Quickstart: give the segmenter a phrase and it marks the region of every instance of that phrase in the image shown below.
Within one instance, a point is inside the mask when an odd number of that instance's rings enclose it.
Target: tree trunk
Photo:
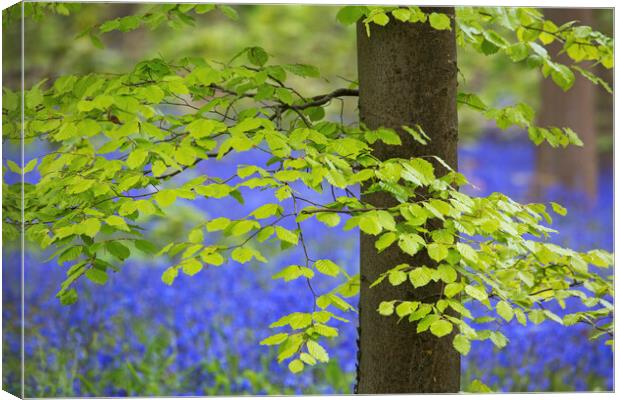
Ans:
[[[600,86],[595,86],[596,110],[596,125],[598,160],[599,171],[604,170],[613,171],[613,144],[614,120],[613,116],[614,106],[614,96]],[[593,28],[613,38],[614,31],[613,9],[594,9]],[[614,68],[608,69],[599,64],[593,72],[605,80],[612,89],[614,86]]]
[[[566,94],[549,78],[541,81],[541,108],[539,114],[538,125],[546,126],[570,127],[576,132],[584,143],[584,147],[570,146],[565,149],[561,148],[552,148],[546,142],[537,147],[536,156],[536,167],[533,191],[535,197],[540,197],[551,186],[559,184],[567,188],[575,189],[585,192],[593,203],[596,198],[598,186],[598,170],[597,143],[595,112],[595,86],[576,72],[576,79],[572,88]],[[559,25],[572,20],[578,20],[580,25],[592,26],[592,9],[568,9],[550,8],[545,10],[545,17]],[[549,45],[550,54],[555,57],[561,50],[561,46],[557,41]],[[562,54],[556,58],[562,63],[571,63],[566,55]]]
[[[450,31],[438,31],[431,28],[428,23],[403,23],[392,20],[384,27],[372,25],[370,38],[366,34],[364,25],[359,22],[357,28],[360,119],[370,128],[387,127],[395,129],[401,134],[403,146],[388,146],[378,142],[374,147],[374,155],[383,160],[396,157],[408,158],[425,155],[438,155],[456,170],[457,163],[457,121],[456,98],[457,78],[455,28]],[[378,255],[374,246],[376,237],[361,234],[360,243],[361,277],[358,370],[356,392],[364,394],[387,393],[421,393],[458,392],[460,387],[460,356],[452,347],[452,335],[438,338],[427,332],[417,335],[414,324],[404,321],[397,323],[397,316],[383,317],[377,311],[380,301],[398,299],[419,300],[432,298],[437,299],[442,290],[442,284],[433,284],[417,289],[405,284],[395,287],[385,283],[370,289],[369,285],[383,272],[401,263],[432,266],[432,262],[425,254],[412,257],[404,253],[395,245]],[[420,125],[432,139],[429,145],[422,146],[401,130],[402,125],[414,126]],[[379,207],[395,205],[395,201],[389,193],[362,194],[362,200]],[[454,18],[454,8],[425,9],[425,12],[443,12]],[[435,167],[438,175],[446,171],[437,163]]]

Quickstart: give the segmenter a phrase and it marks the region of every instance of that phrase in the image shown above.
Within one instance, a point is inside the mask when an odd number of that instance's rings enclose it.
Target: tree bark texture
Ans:
[[[595,86],[596,110],[596,125],[597,143],[602,144],[598,146],[598,163],[599,171],[603,169],[613,170],[613,146],[614,120],[613,116],[614,112],[614,96],[600,86]],[[613,9],[593,9],[594,17],[593,28],[613,38],[614,30],[614,22]],[[612,89],[614,86],[614,68],[608,69],[599,64],[593,72],[605,80]]]
[[[404,23],[392,20],[384,27],[372,25],[370,38],[366,33],[364,25],[358,22],[357,31],[360,119],[371,129],[386,127],[398,130],[403,142],[401,146],[390,146],[377,142],[373,149],[376,156],[383,160],[396,157],[409,159],[417,156],[438,155],[456,170],[457,164],[457,117],[456,100],[457,78],[455,30],[436,31],[427,23]],[[404,320],[397,324],[397,316],[383,317],[377,311],[380,301],[393,300],[424,300],[428,303],[437,301],[443,289],[441,282],[416,289],[410,283],[395,287],[386,282],[370,289],[369,285],[383,272],[401,263],[434,266],[424,251],[412,257],[404,253],[395,245],[378,254],[373,243],[378,237],[362,234],[360,240],[361,279],[357,394],[388,393],[437,393],[458,392],[460,387],[460,356],[452,347],[452,334],[439,339],[428,332],[417,334],[414,324]],[[414,126],[420,125],[431,138],[430,145],[421,146],[401,129],[402,125]],[[362,194],[362,200],[379,207],[396,205],[396,200],[388,193]],[[454,8],[426,9],[425,12],[443,12],[454,18]],[[436,175],[441,175],[447,171],[435,162]]]
[[[565,92],[554,83],[550,77],[541,81],[541,106],[537,123],[542,126],[570,127],[576,132],[584,143],[583,147],[570,145],[566,148],[553,148],[545,142],[536,148],[536,168],[533,191],[534,196],[538,198],[551,186],[559,184],[565,187],[580,190],[586,193],[592,202],[596,199],[598,187],[598,166],[597,135],[595,113],[596,106],[595,93],[595,85],[576,72],[576,78],[572,88]],[[559,25],[572,20],[578,20],[580,25],[592,26],[593,18],[592,9],[549,8],[544,11],[546,17]],[[569,58],[564,54],[558,55],[562,48],[556,40],[548,46],[550,54],[560,62],[570,64]]]

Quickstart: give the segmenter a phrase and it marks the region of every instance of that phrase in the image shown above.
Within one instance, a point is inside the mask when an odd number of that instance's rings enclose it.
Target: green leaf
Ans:
[[[416,311],[411,314],[408,321],[413,322],[419,320],[427,315],[431,312],[433,308],[431,304],[423,303],[421,303]]]
[[[431,315],[427,315],[420,320],[417,325],[416,330],[417,333],[421,333],[426,331],[430,328],[431,324],[439,320],[440,316],[436,314],[429,314]],[[416,314],[415,313],[410,316],[410,318],[414,316]]]
[[[195,12],[198,14],[203,14],[208,12],[214,9],[216,5],[212,4],[197,4],[195,8]]]
[[[124,216],[133,214],[136,211],[137,207],[136,202],[129,200],[130,201],[123,202],[121,206],[119,207],[118,212],[120,216]]]
[[[165,95],[164,91],[160,88],[157,86],[150,86],[143,88],[142,94],[150,104],[158,104],[164,99]]]
[[[336,17],[339,22],[344,25],[350,25],[354,23],[366,14],[367,7],[363,6],[344,6],[337,13]]]
[[[457,294],[463,289],[463,285],[460,283],[449,283],[449,284],[445,286],[444,291],[445,296],[449,298],[453,297]]]
[[[124,245],[117,241],[110,241],[105,243],[105,247],[110,253],[120,260],[124,260],[130,256],[130,250]]]
[[[406,253],[412,256],[418,252],[422,247],[425,243],[423,238],[416,234],[405,234],[400,236],[398,244],[401,249]]]
[[[214,219],[207,222],[206,227],[208,232],[218,231],[226,229],[230,224],[231,221],[227,218],[223,217],[219,217]]]
[[[210,135],[224,131],[226,129],[226,125],[218,121],[211,120],[207,119],[196,119],[191,123],[187,125],[187,129],[190,133],[191,136],[198,139],[210,136]]]
[[[297,312],[290,315],[289,322],[288,322],[290,326],[294,329],[302,329],[308,327],[312,322],[312,318],[310,314]]]
[[[163,189],[156,193],[154,196],[155,201],[159,204],[159,206],[164,208],[169,206],[175,202],[177,197],[176,192],[172,190],[167,189]]]
[[[451,30],[450,23],[450,18],[446,14],[442,13],[436,13],[434,12],[429,15],[429,22],[432,27],[437,30]]]
[[[30,160],[25,166],[23,170],[23,174],[25,174],[32,171],[36,166],[38,162],[37,158]]]
[[[447,257],[448,255],[448,249],[445,245],[438,243],[431,243],[427,245],[427,251],[430,258],[437,262],[441,261]]]
[[[507,338],[500,332],[498,331],[492,331],[489,336],[491,340],[498,348],[502,348],[506,346],[508,342]]]
[[[376,212],[376,214],[379,222],[383,229],[392,231],[396,230],[396,223],[393,216],[388,212],[384,210],[380,210]]]
[[[379,314],[383,315],[384,316],[389,316],[393,314],[394,312],[394,301],[382,301],[379,306],[378,309]]]
[[[283,342],[288,338],[288,334],[286,333],[278,333],[273,335],[266,338],[260,342],[260,345],[266,345],[268,346],[277,345]]]
[[[476,393],[491,393],[494,391],[493,390],[479,380],[477,379],[476,379],[472,381],[469,392],[470,391]]]
[[[273,275],[271,279],[277,279],[281,278],[286,282],[296,279],[303,276],[310,279],[314,277],[314,272],[310,269],[306,267],[298,265],[290,265],[278,273]]]
[[[231,252],[231,255],[232,259],[242,264],[244,264],[251,260],[254,254],[249,248],[245,247],[238,247]]]
[[[326,225],[326,226],[333,227],[337,226],[340,222],[340,216],[336,213],[321,212],[316,214],[316,219]]]
[[[136,240],[134,243],[135,247],[139,250],[148,255],[154,255],[158,252],[158,248],[151,242],[146,240]]]
[[[396,308],[396,314],[401,318],[405,317],[405,316],[409,315],[417,309],[420,303],[419,302],[403,301]]]
[[[66,250],[61,253],[57,260],[59,264],[63,264],[65,262],[74,260],[82,254],[82,247],[80,246],[71,246],[73,247],[68,247]]]
[[[294,359],[296,360],[292,360],[288,365],[289,370],[293,373],[296,374],[302,372],[304,368],[304,365],[302,361],[298,359]]]
[[[211,265],[218,266],[222,265],[225,261],[224,257],[219,253],[214,251],[214,249],[207,247],[200,254],[200,256],[203,262]]]
[[[398,8],[392,11],[392,15],[398,20],[403,22],[407,22],[409,19],[411,15],[411,13],[408,9],[404,8]]]
[[[168,89],[172,92],[177,95],[180,95],[189,94],[189,90],[185,84],[183,83],[183,79],[175,79],[167,82],[168,86]]]
[[[152,202],[145,200],[139,200],[135,202],[137,210],[138,210],[142,216],[146,216],[151,215],[156,213],[157,211],[156,207],[152,204]]]
[[[384,234],[375,242],[375,248],[376,248],[378,252],[380,252],[384,250],[392,244],[396,240],[398,236],[395,232],[388,232]]]
[[[439,265],[438,270],[439,276],[442,281],[449,284],[455,282],[457,278],[457,273],[455,269],[451,266],[447,264],[443,264]],[[449,296],[447,297],[451,297],[453,296]]]
[[[263,48],[259,47],[250,47],[247,52],[247,56],[249,61],[253,64],[259,66],[263,66],[267,62],[269,57],[267,53]]]
[[[326,259],[322,259],[315,262],[315,268],[323,274],[334,277],[338,275],[340,272],[339,266],[330,260]]]
[[[44,98],[41,90],[38,83],[34,88],[33,88],[26,92],[25,97],[25,102],[27,107],[30,108],[34,108],[38,105],[42,103]]]
[[[465,288],[465,292],[470,296],[475,299],[479,301],[484,301],[488,299],[488,295],[484,289],[485,288],[468,285]]]
[[[514,312],[512,306],[511,308],[510,304],[505,301],[499,301],[496,306],[497,313],[508,322],[510,322],[514,316]]]
[[[521,325],[526,326],[527,322],[527,318],[525,314],[521,309],[517,308],[515,309],[514,310],[515,316],[517,320]]]
[[[382,227],[379,221],[379,218],[376,213],[366,213],[360,217],[359,222],[359,226],[361,230],[365,233],[373,235],[376,235],[382,232]]]
[[[191,243],[201,243],[204,241],[204,237],[203,232],[201,227],[199,227],[194,229],[189,233],[188,238]]]
[[[456,350],[461,354],[465,356],[468,354],[471,348],[471,343],[469,339],[465,336],[461,334],[454,336],[453,343],[453,345]]]
[[[398,145],[402,144],[400,137],[397,132],[392,129],[382,128],[372,131],[367,131],[365,134],[365,138],[368,143],[372,144],[379,140],[389,145]]]
[[[184,260],[180,265],[184,274],[191,276],[192,276],[196,274],[202,270],[203,269],[203,265],[196,258],[192,258],[190,259]]]
[[[551,204],[552,208],[556,214],[563,216],[565,216],[567,213],[567,209],[559,204],[554,202],[549,203]]]
[[[323,324],[318,323],[313,326],[314,331],[318,334],[322,336],[331,338],[333,337],[337,337],[338,335],[338,329],[333,327],[328,326]]]
[[[11,160],[7,160],[7,164],[9,168],[9,170],[16,174],[22,174],[22,171],[19,165],[13,161]]]
[[[329,357],[326,351],[321,345],[316,342],[312,340],[308,340],[306,344],[308,351],[308,353],[321,362],[327,362],[329,361]]]
[[[274,234],[275,230],[276,229],[272,226],[266,226],[261,229],[256,236],[256,240],[260,243],[262,243],[268,239]]]
[[[282,66],[295,75],[303,77],[313,77],[315,78],[320,77],[320,72],[318,68],[311,65],[301,64],[286,64]]]
[[[450,204],[442,200],[436,199],[431,199],[425,206],[428,210],[432,212],[435,216],[443,220],[444,220],[444,216],[451,214],[451,208]]]
[[[239,17],[237,11],[233,8],[229,6],[225,5],[217,5],[217,8],[225,15],[230,19],[234,21],[238,20]]]
[[[555,68],[553,68],[551,74],[553,80],[563,91],[567,91],[573,86],[575,79],[574,73],[572,72],[570,68],[565,65],[561,64],[555,64]]]
[[[63,292],[60,296],[60,300],[62,305],[69,305],[73,304],[78,300],[78,296],[76,290],[73,288]]]
[[[275,89],[275,94],[278,99],[285,104],[289,105],[293,104],[294,100],[293,96],[290,90],[285,88],[281,88],[279,87]],[[278,180],[281,177],[277,177]],[[283,172],[285,171],[281,171],[279,172]]]
[[[106,272],[97,268],[92,267],[86,270],[85,275],[88,279],[98,285],[104,285],[108,280],[108,276]]]
[[[269,203],[270,204],[265,204],[254,210],[250,215],[251,215],[258,219],[265,219],[281,213],[282,207],[277,204]]]
[[[298,245],[299,238],[297,234],[296,233],[289,230],[280,226],[276,226],[275,228],[276,236],[281,240],[285,242],[290,243],[294,245]]]
[[[419,288],[417,287],[422,287],[426,285],[430,282],[432,278],[432,274],[430,270],[426,267],[419,267],[409,272],[409,278],[414,287]]]
[[[96,48],[103,49],[104,47],[103,43],[101,40],[100,36],[95,33],[92,30],[89,34],[89,39],[90,37],[91,42]]]
[[[188,247],[183,244],[179,247],[179,252],[181,249],[185,249],[185,250],[182,255],[182,258],[187,258],[191,257],[204,246],[200,245],[202,244],[195,244]],[[172,255],[173,251],[168,254]]]
[[[254,165],[249,165],[243,166],[239,165],[237,168],[237,174],[239,178],[244,179],[256,173],[256,172],[260,171],[260,168]]]
[[[440,320],[435,321],[430,325],[430,329],[431,333],[438,337],[442,337],[451,333],[453,328],[452,323],[448,321],[443,319],[438,319]]]
[[[309,365],[316,365],[316,359],[309,354],[304,352],[303,351],[300,355],[300,359],[305,363]]]
[[[163,282],[168,285],[171,285],[174,281],[178,275],[178,271],[177,269],[173,267],[168,267],[164,272],[161,277],[162,281]]]
[[[96,236],[96,235],[99,231],[101,227],[101,224],[98,218],[89,218],[81,223],[80,226],[81,232],[86,235],[92,238]]]
[[[407,280],[407,274],[403,271],[398,270],[396,271],[391,271],[388,275],[388,279],[391,285],[396,286],[400,285],[401,284]]]
[[[274,178],[275,178],[283,182],[292,182],[300,178],[301,176],[301,172],[296,170],[282,170],[274,174]]]
[[[545,320],[545,315],[543,311],[544,310],[536,309],[529,312],[529,318],[533,323],[537,325],[541,323]]]
[[[247,233],[253,229],[259,228],[260,224],[256,221],[250,220],[242,220],[235,222],[231,229],[231,234],[234,236],[241,236]]]
[[[120,230],[126,231],[130,230],[124,219],[122,217],[115,215],[111,215],[105,219],[105,222],[109,225],[114,227]]]
[[[377,13],[372,16],[372,22],[373,22],[378,25],[383,26],[387,25],[388,24],[390,20],[388,16],[384,13],[380,12],[381,13]]]
[[[469,245],[468,244],[460,242],[456,244],[456,247],[461,256],[467,260],[476,263],[478,262],[478,255],[476,251]]]
[[[291,335],[281,346],[279,350],[278,359],[278,363],[286,359],[291,357],[297,353],[301,346],[303,342],[301,335]]]
[[[421,158],[416,158],[409,161],[409,163],[403,165],[405,169],[402,174],[402,177],[407,180],[408,180],[417,185],[428,185],[432,183],[435,178],[433,165],[429,162]]]

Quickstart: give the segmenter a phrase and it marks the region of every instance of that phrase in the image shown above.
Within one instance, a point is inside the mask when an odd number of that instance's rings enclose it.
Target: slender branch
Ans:
[[[355,89],[340,88],[335,90],[330,93],[313,97],[311,101],[303,104],[295,105],[288,105],[281,107],[286,109],[303,110],[308,108],[320,106],[325,104],[329,102],[334,98],[347,97],[354,97],[359,96],[359,91]]]

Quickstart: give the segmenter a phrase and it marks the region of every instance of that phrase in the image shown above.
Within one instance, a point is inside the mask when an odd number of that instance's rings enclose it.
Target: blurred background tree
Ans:
[[[542,80],[540,86],[541,103],[539,113],[539,124],[544,125],[558,124],[569,127],[578,132],[585,145],[579,148],[555,149],[545,143],[537,148],[536,157],[536,174],[532,189],[534,196],[539,198],[545,190],[554,185],[559,185],[586,192],[588,206],[595,205],[598,193],[599,160],[604,153],[609,153],[612,139],[613,108],[609,102],[612,98],[602,87],[595,86],[582,76],[578,76],[572,89],[565,93],[549,80]],[[545,15],[559,26],[567,22],[576,20],[597,30],[610,34],[612,30],[610,14],[601,10],[585,9],[550,9],[545,10]],[[564,54],[560,54],[561,46],[556,42],[550,45],[551,52],[557,54],[559,60],[565,61],[569,58]],[[595,68],[596,73],[600,74],[610,81],[613,76],[613,70],[606,71],[602,68]]]

